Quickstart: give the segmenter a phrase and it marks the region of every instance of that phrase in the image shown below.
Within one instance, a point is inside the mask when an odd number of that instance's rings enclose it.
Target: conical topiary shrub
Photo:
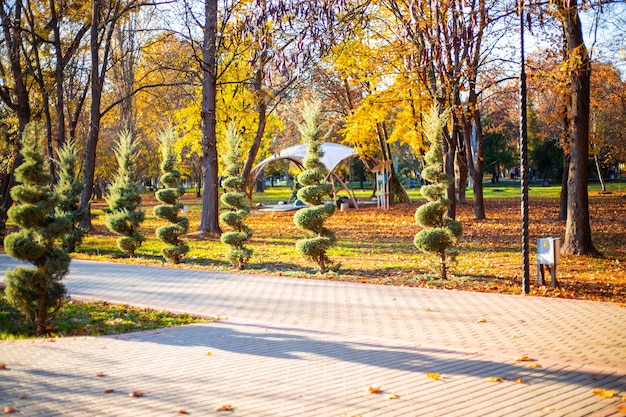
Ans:
[[[40,129],[36,124],[29,124],[23,134],[21,143],[24,162],[15,170],[15,178],[21,185],[14,186],[11,190],[11,196],[17,204],[8,210],[8,218],[19,227],[21,231],[7,235],[4,241],[5,252],[16,259],[33,264],[34,268],[19,267],[6,272],[6,293],[7,301],[25,314],[35,328],[36,335],[41,335],[47,332],[49,322],[53,319],[65,296],[65,288],[61,280],[67,274],[70,262],[70,257],[60,244],[71,228],[70,222],[66,216],[54,214],[53,210],[58,201],[57,194],[52,190],[51,183],[52,178],[48,172],[44,158]]]
[[[322,224],[335,212],[335,204],[324,204],[324,197],[332,193],[332,185],[328,183],[322,183],[328,171],[319,159],[323,156],[322,144],[323,134],[320,128],[321,108],[319,103],[311,103],[304,108],[302,114],[304,121],[299,127],[303,140],[307,147],[307,153],[303,161],[304,171],[298,175],[297,180],[303,187],[297,192],[297,197],[310,207],[299,209],[294,216],[295,225],[308,233],[311,237],[300,240],[296,243],[297,250],[309,259],[317,263],[319,273],[324,274],[330,262],[325,252],[336,242],[335,234]]]
[[[141,203],[141,191],[134,179],[136,166],[136,159],[138,155],[135,142],[130,131],[124,130],[119,135],[115,153],[118,164],[118,171],[116,179],[110,188],[106,197],[109,211],[104,220],[108,229],[117,234],[122,235],[117,241],[118,247],[131,257],[135,256],[136,249],[140,247],[145,238],[140,234],[139,228],[145,217],[145,213],[140,209]]]
[[[67,217],[72,226],[70,231],[65,237],[63,241],[63,246],[68,253],[73,253],[81,242],[85,233],[84,229],[77,225],[86,217],[86,209],[80,206],[80,198],[84,187],[84,183],[78,179],[78,175],[76,167],[76,162],[78,158],[78,151],[75,146],[74,141],[70,140],[57,150],[57,161],[59,169],[59,179],[54,189],[58,196],[59,200],[57,204],[56,211],[58,215]]]
[[[162,253],[166,260],[171,263],[177,264],[184,255],[188,252],[189,248],[180,238],[180,236],[187,233],[188,227],[188,218],[178,216],[183,206],[180,202],[180,198],[185,192],[184,187],[180,186],[181,172],[176,168],[177,162],[177,156],[173,149],[176,140],[174,131],[171,128],[163,131],[159,136],[160,148],[162,158],[161,169],[162,174],[160,181],[167,188],[156,191],[156,198],[164,204],[155,206],[152,213],[159,219],[167,220],[170,224],[156,228],[156,236],[169,246],[162,248]]]
[[[425,157],[425,167],[422,173],[422,178],[430,183],[421,187],[421,193],[429,201],[417,209],[415,213],[416,223],[423,228],[414,238],[414,245],[423,252],[438,254],[440,258],[440,278],[445,280],[447,277],[446,260],[448,248],[455,244],[462,231],[462,226],[460,222],[446,216],[447,209],[451,203],[443,194],[452,179],[443,172],[443,150],[441,134],[449,113],[445,112],[440,115],[438,106],[433,106],[428,114],[424,115],[424,132],[430,144],[430,148]]]
[[[250,210],[245,193],[241,191],[245,181],[240,175],[242,166],[240,146],[240,140],[236,131],[235,126],[231,124],[228,128],[226,138],[227,152],[225,158],[226,166],[226,176],[222,182],[225,192],[220,199],[223,204],[230,210],[221,214],[220,221],[224,224],[230,227],[233,231],[226,232],[221,235],[221,241],[231,247],[226,256],[233,266],[241,271],[253,253],[251,249],[244,247],[245,242],[252,236],[251,229],[243,223]]]

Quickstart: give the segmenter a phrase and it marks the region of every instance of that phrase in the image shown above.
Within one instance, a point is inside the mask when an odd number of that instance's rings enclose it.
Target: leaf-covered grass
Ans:
[[[485,184],[487,221],[474,221],[471,193],[468,193],[468,204],[458,206],[457,218],[463,222],[464,233],[453,250],[457,255],[450,265],[450,278],[444,282],[436,279],[437,260],[416,250],[412,239],[419,229],[414,220],[415,209],[424,202],[417,189],[410,192],[414,203],[393,205],[390,211],[384,212],[371,205],[345,212],[338,211],[327,222],[337,236],[339,242],[328,252],[330,259],[342,265],[338,271],[318,276],[313,265],[304,260],[295,248],[295,242],[303,236],[293,223],[293,212],[268,212],[253,210],[247,222],[254,234],[249,245],[254,251],[246,272],[391,285],[401,285],[474,291],[520,293],[522,269],[519,183],[503,182],[495,185]],[[532,294],[560,297],[626,302],[626,186],[612,183],[613,194],[600,194],[598,184],[590,185],[590,206],[593,241],[603,257],[563,256],[556,272],[562,290],[535,286],[535,239],[548,236],[564,238],[565,223],[557,220],[559,187],[532,185],[530,201],[530,231],[531,245],[530,274]],[[138,258],[128,259],[116,248],[115,239],[102,225],[100,215],[94,222],[99,232],[88,236],[74,257],[88,259],[152,265],[164,264],[160,252],[162,245],[154,235],[154,231],[161,223],[150,214],[156,201],[151,195],[144,195],[144,202],[147,218],[142,230],[148,239],[138,251]],[[230,272],[231,268],[224,256],[227,248],[216,236],[201,236],[196,233],[200,220],[201,203],[191,192],[183,197],[183,203],[189,206],[190,234],[184,237],[191,249],[177,268],[191,268]],[[289,189],[276,188],[262,193],[254,193],[255,203],[261,198],[270,203],[288,199]],[[368,201],[372,190],[357,191],[358,198]],[[97,215],[103,204],[97,201],[93,206]]]
[[[91,336],[110,335],[149,330],[209,321],[207,318],[185,314],[176,314],[169,312],[110,303],[105,301],[85,302],[69,299],[58,312],[47,337],[76,336],[80,335]],[[3,289],[0,289],[0,340],[15,339],[22,339],[32,337],[32,327],[19,312],[6,302]]]

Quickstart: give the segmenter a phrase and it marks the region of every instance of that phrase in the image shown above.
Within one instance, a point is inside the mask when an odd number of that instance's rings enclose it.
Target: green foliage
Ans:
[[[55,191],[59,199],[56,207],[56,211],[59,215],[67,217],[72,226],[71,230],[65,237],[63,241],[63,246],[68,253],[73,253],[82,240],[86,231],[77,225],[86,217],[86,209],[80,206],[80,198],[84,187],[84,183],[78,179],[78,173],[76,167],[76,162],[78,158],[78,152],[73,141],[69,139],[62,147],[57,150],[57,155],[59,171],[59,180],[55,187]]]
[[[71,229],[71,223],[67,216],[54,213],[54,207],[61,201],[50,185],[51,181],[44,158],[40,127],[31,123],[22,134],[22,152],[24,162],[16,169],[15,178],[20,184],[11,189],[11,195],[17,204],[8,210],[8,218],[20,228],[18,232],[10,234],[4,240],[6,253],[17,259],[33,264],[34,268],[19,267],[6,272],[6,300],[24,314],[33,326],[38,335],[48,332],[48,327],[65,296],[65,288],[61,281],[68,271],[70,258],[61,244]]]
[[[424,228],[414,237],[414,245],[423,252],[438,254],[440,258],[440,279],[447,279],[446,260],[446,251],[455,244],[462,231],[461,223],[446,216],[447,210],[451,202],[442,196],[451,179],[443,170],[443,148],[441,138],[441,132],[448,116],[447,111],[440,114],[438,106],[433,106],[428,114],[424,115],[425,133],[430,143],[430,148],[425,157],[425,167],[422,173],[422,177],[431,184],[423,185],[420,192],[429,201],[417,209],[415,213],[415,219],[418,225]]]
[[[160,180],[167,188],[160,190],[156,192],[156,198],[164,204],[153,207],[153,214],[160,219],[166,220],[171,224],[160,227],[156,229],[156,235],[160,240],[169,245],[162,249],[162,253],[169,263],[179,264],[181,258],[188,252],[189,248],[179,237],[188,232],[188,218],[178,216],[183,206],[180,202],[180,197],[184,194],[185,190],[180,184],[181,174],[177,167],[177,156],[174,150],[176,139],[174,130],[170,128],[161,132],[159,136],[160,148],[162,158],[161,169],[162,175]]]
[[[118,164],[117,176],[106,197],[107,204],[110,212],[105,217],[105,224],[109,230],[122,236],[117,241],[119,247],[131,257],[135,257],[135,252],[141,245],[144,239],[139,230],[141,224],[144,220],[146,214],[140,209],[141,203],[141,192],[140,188],[134,179],[138,154],[135,141],[130,131],[125,131],[120,132],[115,150],[115,154]]]
[[[336,207],[332,204],[325,204],[323,198],[332,192],[332,185],[322,182],[328,172],[320,160],[323,155],[322,145],[323,135],[320,129],[320,120],[321,112],[320,103],[311,103],[304,108],[302,114],[305,123],[298,126],[304,141],[307,146],[307,153],[303,161],[305,171],[298,175],[297,180],[302,187],[296,196],[310,207],[299,209],[294,216],[295,225],[308,233],[311,237],[302,239],[296,243],[297,250],[309,259],[317,263],[319,273],[324,274],[330,262],[326,254],[327,250],[336,243],[335,234],[327,228],[323,227],[324,222],[334,213]]]
[[[240,174],[242,168],[240,142],[240,139],[237,133],[235,125],[232,124],[228,126],[226,137],[227,152],[225,156],[226,170],[226,177],[223,181],[223,185],[226,192],[220,198],[221,202],[229,208],[229,211],[221,214],[220,221],[224,224],[230,227],[233,231],[223,233],[221,237],[222,242],[230,246],[230,248],[226,256],[234,268],[242,270],[252,254],[252,250],[248,248],[244,247],[245,242],[252,236],[252,232],[248,226],[244,224],[244,220],[249,214],[250,208],[245,193],[241,192],[244,181]]]

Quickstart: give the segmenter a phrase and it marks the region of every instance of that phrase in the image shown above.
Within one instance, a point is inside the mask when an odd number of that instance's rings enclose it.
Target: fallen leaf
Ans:
[[[542,410],[545,412],[552,412],[557,411],[557,408],[555,407],[547,407]]]
[[[233,409],[232,405],[228,404],[226,404],[219,407],[214,410],[217,411],[232,411]]]
[[[480,319],[475,321],[475,323],[486,323],[486,319],[482,318]]]
[[[211,356],[212,354],[212,353],[210,350],[208,353],[207,351],[207,356]]]
[[[5,370],[7,369],[7,365],[4,363],[0,363],[0,370]]]
[[[610,390],[602,389],[596,388],[598,389],[593,389],[592,392],[593,395],[597,395],[603,398],[611,398],[614,396],[615,392],[615,390]]]
[[[518,384],[525,384],[525,381],[524,380],[520,378],[516,378],[515,382]]]
[[[502,382],[507,381],[507,378],[503,377],[490,377],[486,379],[489,381],[487,382]]]
[[[518,362],[528,361],[532,361],[534,360],[527,356],[523,356],[516,358],[515,361]]]
[[[103,393],[107,394],[109,393],[113,393],[114,391],[113,389],[109,388],[106,389],[105,390],[104,388]]]
[[[388,401],[389,400],[396,399],[400,398],[398,397],[400,396],[395,393],[392,393],[387,396]]]
[[[531,363],[533,364],[529,364],[528,367],[529,368],[531,369],[540,368],[542,367],[542,365],[537,363]]]
[[[626,405],[621,405],[618,410],[618,412],[622,413],[626,413]]]
[[[130,393],[129,392],[129,397],[143,397],[144,395],[144,393],[140,391],[134,391]]]
[[[595,381],[597,378],[594,376],[590,376],[586,379],[590,381]]]
[[[27,394],[21,394],[16,397],[19,399],[23,399],[27,398]]]
[[[97,377],[104,377],[105,375],[105,373],[100,371],[101,372],[96,372],[95,375]]]
[[[374,385],[376,386],[369,386],[368,388],[368,392],[371,393],[377,393],[381,392],[381,390],[380,386]]]
[[[441,378],[441,377],[440,373],[433,373],[427,372],[426,375],[426,377],[436,380],[440,380]]]
[[[9,406],[5,406],[4,409],[4,413],[9,414],[7,413],[12,413],[17,412],[17,409],[14,407]]]
[[[180,415],[184,414],[185,415],[190,414],[187,410],[183,409],[179,410],[178,409],[178,414],[182,414]]]

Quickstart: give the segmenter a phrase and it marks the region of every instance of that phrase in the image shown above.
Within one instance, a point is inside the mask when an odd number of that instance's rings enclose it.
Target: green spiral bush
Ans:
[[[447,119],[448,111],[440,115],[438,106],[433,106],[428,114],[424,115],[424,132],[431,145],[425,156],[425,166],[421,176],[430,183],[421,187],[421,193],[429,201],[417,209],[415,213],[416,223],[423,228],[414,238],[414,245],[423,252],[437,254],[440,258],[440,278],[445,280],[447,276],[446,258],[448,248],[455,244],[462,232],[462,226],[460,222],[445,216],[451,202],[444,197],[444,191],[452,180],[443,170],[443,148],[441,140],[441,132]]]
[[[105,224],[109,230],[122,236],[117,240],[118,247],[131,257],[135,257],[135,252],[141,245],[145,239],[139,232],[140,225],[145,220],[145,213],[140,209],[141,203],[141,192],[140,188],[134,179],[135,175],[137,153],[136,144],[130,131],[124,131],[120,132],[115,150],[115,154],[118,164],[118,172],[115,181],[110,188],[106,198],[108,204],[109,212],[105,217]]]
[[[245,180],[240,174],[242,168],[240,142],[235,126],[231,124],[227,129],[226,138],[227,150],[225,160],[227,167],[225,173],[226,175],[222,182],[225,192],[219,199],[229,210],[220,215],[220,222],[233,230],[221,234],[221,241],[230,246],[226,256],[234,268],[242,270],[254,252],[243,245],[252,235],[252,231],[244,222],[250,211],[248,201],[245,194],[242,190]]]
[[[336,237],[331,230],[323,226],[324,222],[335,212],[335,204],[324,204],[324,197],[332,194],[332,185],[328,183],[322,183],[328,171],[319,159],[324,155],[321,147],[323,134],[320,129],[321,108],[319,103],[313,103],[306,106],[302,113],[304,123],[298,126],[307,148],[307,153],[303,161],[304,171],[297,176],[297,182],[303,186],[297,193],[298,198],[310,207],[299,209],[294,216],[294,222],[297,227],[307,232],[310,236],[296,242],[296,249],[307,258],[318,264],[318,272],[323,275],[331,262],[326,254],[328,249],[336,243]]]
[[[177,156],[173,149],[176,139],[174,130],[170,128],[160,133],[159,138],[162,161],[160,166],[162,175],[159,180],[167,188],[159,190],[155,193],[157,200],[163,203],[154,207],[153,214],[160,219],[166,220],[171,224],[158,227],[155,233],[157,238],[168,245],[161,250],[162,254],[167,261],[174,264],[179,263],[182,257],[188,252],[189,248],[179,237],[188,232],[188,218],[178,216],[183,206],[180,202],[180,198],[185,192],[184,187],[180,186],[181,172],[176,168],[177,162]]]
[[[72,226],[70,231],[63,240],[63,247],[69,253],[73,253],[81,242],[86,231],[78,225],[85,217],[87,213],[86,209],[80,206],[80,197],[84,187],[84,182],[78,179],[78,171],[76,165],[78,158],[78,151],[73,140],[68,140],[62,147],[57,150],[57,161],[59,169],[59,179],[54,189],[59,198],[56,209],[57,213],[68,218]]]
[[[11,188],[11,195],[17,204],[8,210],[8,218],[20,228],[19,232],[9,234],[5,237],[4,244],[6,253],[17,259],[33,264],[34,268],[17,267],[6,272],[6,299],[29,319],[37,335],[46,334],[49,324],[65,297],[65,287],[61,281],[68,271],[71,258],[62,246],[63,239],[71,231],[71,223],[68,217],[62,214],[55,214],[54,209],[59,200],[58,194],[54,192],[51,186],[52,177],[47,172],[39,125],[29,124],[24,132],[21,140],[23,163],[15,170],[15,178],[20,184]]]

